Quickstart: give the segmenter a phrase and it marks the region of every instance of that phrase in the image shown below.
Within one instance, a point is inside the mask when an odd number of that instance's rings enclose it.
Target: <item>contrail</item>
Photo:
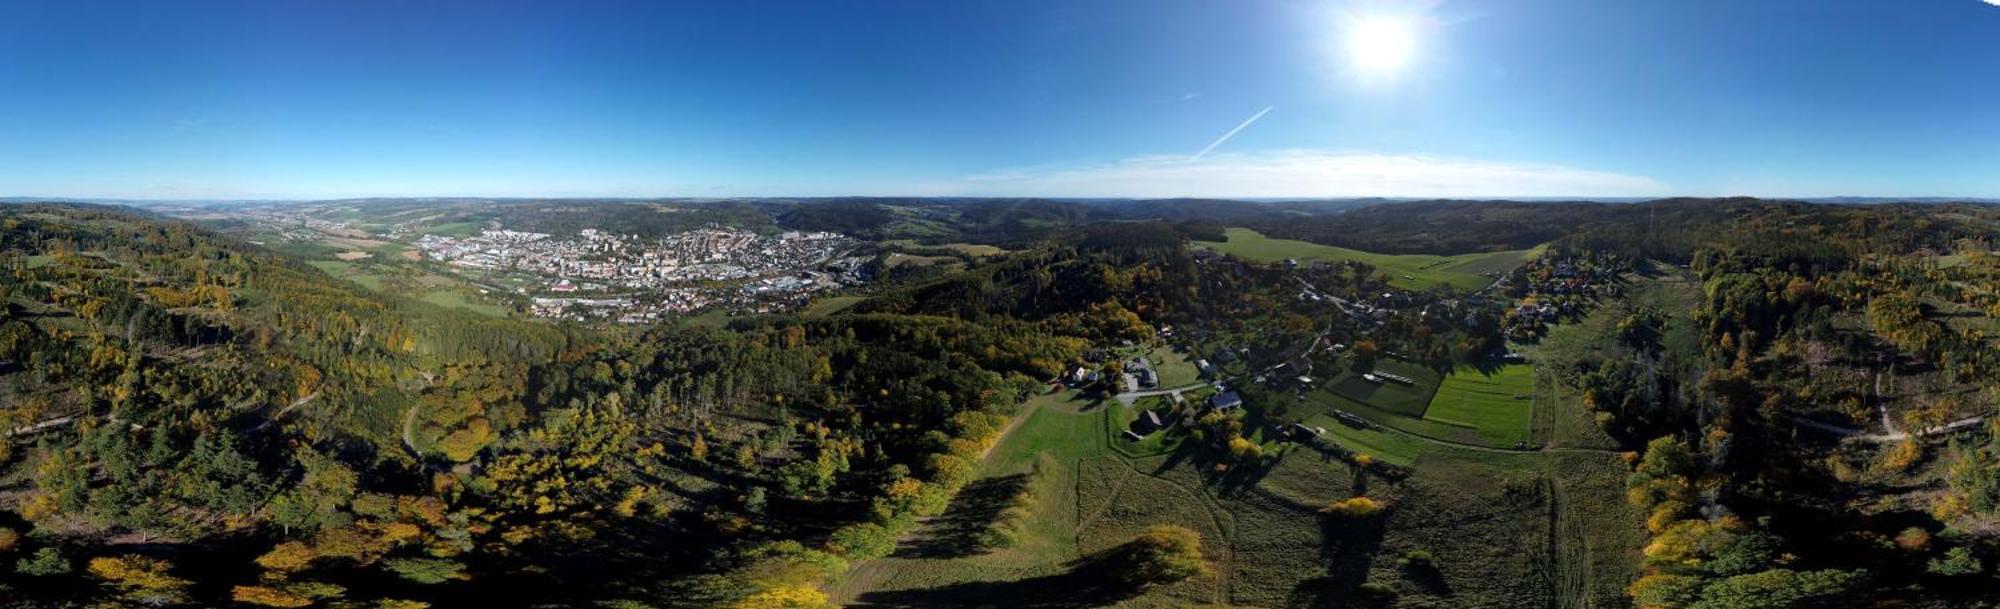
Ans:
[[[1198,160],[1217,147],[1224,143],[1271,111],[1273,107],[1267,106],[1237,126],[1220,137],[1196,154],[1189,160]]]

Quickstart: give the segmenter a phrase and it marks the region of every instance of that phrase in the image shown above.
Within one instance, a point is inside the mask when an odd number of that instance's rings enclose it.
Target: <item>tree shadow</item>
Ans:
[[[1455,594],[1452,588],[1435,566],[1408,566],[1404,568],[1404,576],[1413,583],[1421,587],[1429,594],[1440,597],[1449,597]]]
[[[928,523],[924,534],[898,549],[894,555],[901,558],[947,559],[975,555],[985,550],[982,538],[1000,515],[1030,482],[1030,476],[1024,473],[978,480],[963,488],[946,512]]]
[[[862,595],[845,606],[853,608],[900,609],[932,609],[940,607],[963,609],[1081,609],[1108,606],[1135,595],[1141,590],[1119,583],[1109,569],[1125,556],[1120,550],[1114,550],[1069,563],[1065,573],[1010,581],[969,582],[922,589],[870,592]]]
[[[1307,580],[1293,589],[1289,605],[1296,607],[1331,608],[1376,606],[1381,600],[1357,594],[1356,587],[1367,581],[1376,555],[1381,546],[1388,514],[1384,513],[1363,519],[1321,518],[1321,556],[1327,566],[1327,575]]]

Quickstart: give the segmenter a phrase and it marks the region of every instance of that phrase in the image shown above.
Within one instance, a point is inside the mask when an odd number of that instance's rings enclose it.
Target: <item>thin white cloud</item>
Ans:
[[[1191,158],[1191,160],[1200,160],[1210,152],[1242,131],[1271,111],[1273,107],[1267,106],[1238,125],[1214,141]]]
[[[1376,196],[1391,197],[1562,197],[1659,196],[1673,193],[1668,186],[1651,178],[1547,164],[1527,164],[1425,156],[1300,150],[1222,154],[1199,160],[1176,156],[1149,156],[1096,165],[1032,168],[975,175],[922,189],[930,194],[986,196],[1113,197],[1163,198],[1167,197],[1264,198]]]

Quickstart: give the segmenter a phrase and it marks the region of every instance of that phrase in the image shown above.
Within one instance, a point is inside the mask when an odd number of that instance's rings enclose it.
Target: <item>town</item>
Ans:
[[[467,272],[525,273],[536,278],[516,289],[532,298],[531,313],[546,317],[650,322],[670,314],[684,314],[717,307],[737,311],[771,312],[802,304],[813,293],[867,282],[869,256],[859,254],[865,243],[836,233],[793,231],[770,235],[716,225],[651,240],[586,228],[569,240],[542,233],[489,228],[469,238],[426,234],[415,241],[423,257]]]

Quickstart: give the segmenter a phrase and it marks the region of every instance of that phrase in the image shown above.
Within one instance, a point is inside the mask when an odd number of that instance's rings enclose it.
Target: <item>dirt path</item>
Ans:
[[[32,434],[67,425],[72,423],[76,420],[76,415],[71,415],[44,420],[34,423],[13,428],[6,433],[6,437]]]
[[[297,399],[279,411],[267,418],[258,428],[260,430],[271,425],[284,416],[295,409],[303,406],[313,401],[320,395],[320,391],[316,389],[308,394]]]

